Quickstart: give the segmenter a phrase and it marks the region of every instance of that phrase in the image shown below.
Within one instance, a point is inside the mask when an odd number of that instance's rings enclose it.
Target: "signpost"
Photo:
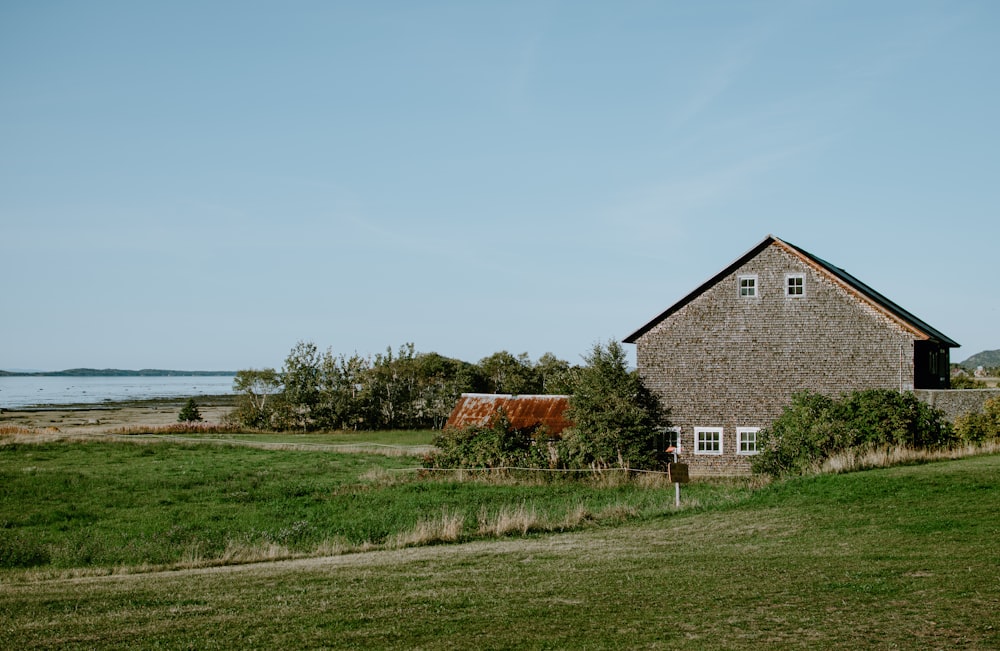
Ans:
[[[680,483],[689,483],[688,464],[681,464],[677,462],[677,450],[673,445],[664,450],[669,454],[673,454],[673,461],[668,464],[668,481],[675,483],[675,506],[680,507]]]

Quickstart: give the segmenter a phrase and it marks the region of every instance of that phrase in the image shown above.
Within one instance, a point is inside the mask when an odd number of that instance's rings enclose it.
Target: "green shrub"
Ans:
[[[919,400],[910,392],[877,389],[854,392],[835,399],[808,391],[796,394],[791,404],[774,423],[759,434],[760,453],[751,460],[753,472],[776,476],[799,473],[835,454],[854,448],[899,446],[914,448],[930,448],[946,446],[955,441],[955,433],[945,419],[944,414]]]
[[[983,411],[966,414],[957,418],[955,424],[955,430],[958,437],[964,442],[977,443],[1000,437],[1000,397],[987,400],[984,405]]]
[[[518,429],[513,426],[502,407],[494,415],[486,426],[474,426],[458,429],[444,429],[433,441],[438,450],[426,460],[433,468],[501,468],[510,467],[545,468],[549,467],[547,435],[544,428],[530,429]]]

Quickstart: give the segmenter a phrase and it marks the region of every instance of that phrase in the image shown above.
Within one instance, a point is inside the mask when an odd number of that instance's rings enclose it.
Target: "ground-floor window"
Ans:
[[[695,428],[695,454],[706,455],[721,455],[723,452],[723,428],[707,427],[709,428]]]
[[[681,428],[677,426],[662,428],[657,432],[656,443],[657,452],[665,452],[669,447],[673,446],[679,453],[681,448]]]
[[[757,445],[757,435],[760,428],[752,427],[737,428],[737,454],[746,455],[750,455],[757,454],[758,450]]]

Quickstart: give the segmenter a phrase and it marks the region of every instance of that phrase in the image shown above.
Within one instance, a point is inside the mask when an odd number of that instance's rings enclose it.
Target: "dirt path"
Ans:
[[[106,569],[95,570],[93,574],[86,570],[27,573],[9,581],[9,588],[27,588],[38,583],[69,583],[73,584],[131,582],[142,582],[198,576],[244,574],[248,576],[261,576],[300,572],[331,570],[344,567],[374,567],[400,565],[449,559],[456,561],[470,557],[486,555],[520,555],[525,563],[537,555],[546,556],[567,553],[586,553],[592,556],[621,554],[623,544],[619,537],[611,530],[590,529],[581,531],[548,534],[535,537],[494,540],[480,540],[454,544],[410,547],[399,549],[378,549],[323,556],[309,556],[287,559],[265,560],[243,563],[218,564],[196,567],[176,567],[143,571],[120,571],[109,574]],[[639,544],[643,528],[635,527],[630,545]]]

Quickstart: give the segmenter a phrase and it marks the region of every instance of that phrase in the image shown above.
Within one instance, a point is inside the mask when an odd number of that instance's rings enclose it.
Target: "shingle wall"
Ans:
[[[913,336],[881,312],[851,294],[829,276],[774,243],[637,339],[637,364],[644,381],[672,409],[672,421],[681,428],[683,458],[689,463],[692,474],[728,474],[749,472],[749,457],[736,454],[737,427],[766,427],[790,404],[792,393],[807,389],[831,395],[868,388],[913,389]],[[723,454],[719,456],[694,455],[694,427],[723,427]],[[788,273],[805,274],[805,297],[785,297],[785,278]],[[738,295],[738,276],[756,274],[758,295],[752,299]]]

